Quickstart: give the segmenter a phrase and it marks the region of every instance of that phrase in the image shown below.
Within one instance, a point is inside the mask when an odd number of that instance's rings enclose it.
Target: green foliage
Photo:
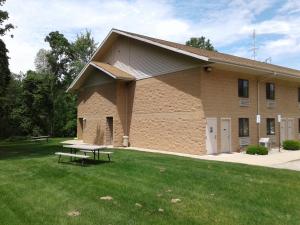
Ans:
[[[77,37],[74,43],[72,43],[72,50],[74,59],[72,60],[71,65],[71,78],[72,80],[79,74],[81,70],[84,66],[89,60],[92,56],[96,50],[97,44],[91,35],[91,34],[90,30],[89,32],[87,29],[85,33],[80,33]]]
[[[283,141],[283,148],[287,150],[299,150],[300,148],[300,142],[295,140],[287,140]]]
[[[0,10],[0,36],[6,35],[4,34],[15,27],[10,23],[4,25],[4,20],[5,22],[8,18],[9,20],[9,16],[7,11]],[[4,6],[2,5],[4,4],[6,0],[0,0],[0,6]]]
[[[8,85],[11,78],[10,75],[9,65],[7,53],[8,53],[8,51],[2,39],[0,39],[0,97],[2,97],[4,96]]]
[[[205,40],[207,39],[203,36],[202,36],[199,38],[193,37],[189,39],[191,40],[186,41],[186,45],[189,46],[197,48],[199,48],[211,51],[216,51],[216,50],[211,43],[209,39]]]
[[[36,71],[28,71],[24,74],[17,75],[13,75],[10,83],[6,82],[7,88],[7,95],[3,104],[5,107],[0,108],[5,112],[0,118],[0,137],[16,136],[21,135],[29,135],[34,136],[41,135],[64,136],[76,136],[77,114],[77,99],[76,95],[64,92],[72,81],[92,55],[96,49],[96,45],[92,37],[90,32],[88,32],[78,35],[75,41],[71,42],[64,37],[65,36],[57,31],[49,33],[45,39],[49,44],[50,50],[41,49],[37,54],[35,61]],[[0,65],[0,73],[5,71]],[[1,51],[0,55],[5,53],[5,51]],[[9,66],[7,60],[5,65]]]
[[[266,147],[262,146],[248,146],[246,152],[248,154],[253,155],[257,154],[258,155],[267,155],[268,153],[268,149]]]

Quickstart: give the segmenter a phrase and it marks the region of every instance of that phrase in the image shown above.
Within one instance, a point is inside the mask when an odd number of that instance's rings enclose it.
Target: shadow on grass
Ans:
[[[61,161],[57,163],[63,164],[67,164],[77,166],[83,166],[84,167],[94,165],[100,165],[108,163],[113,163],[113,161],[99,160],[87,159],[85,160],[83,165],[82,165],[82,161],[80,159],[76,160],[61,159]]]
[[[62,151],[62,144],[59,142],[64,140],[62,139],[50,139],[48,142],[44,141],[36,142],[32,142],[27,140],[23,141],[11,142],[3,142],[5,141],[0,142],[0,160],[18,158],[31,158],[35,157],[48,156],[53,154],[58,151]]]

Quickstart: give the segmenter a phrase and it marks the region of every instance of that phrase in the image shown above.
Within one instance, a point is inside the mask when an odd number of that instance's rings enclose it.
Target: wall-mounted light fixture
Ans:
[[[212,71],[212,67],[210,66],[205,66],[204,68],[205,72],[211,72]]]

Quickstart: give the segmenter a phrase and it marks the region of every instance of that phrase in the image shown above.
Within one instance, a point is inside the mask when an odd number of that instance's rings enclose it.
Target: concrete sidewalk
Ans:
[[[272,149],[268,155],[249,155],[244,152],[240,153],[235,152],[233,153],[224,153],[216,155],[196,155],[180,153],[175,152],[158,150],[142,148],[134,147],[116,147],[122,149],[140,151],[147,152],[164,154],[173,155],[191,158],[208,160],[237,163],[252,165],[269,167],[276,168],[295,170],[300,171],[300,150],[296,151],[289,151],[281,149],[280,153],[277,149]],[[72,139],[74,140],[68,140],[61,143],[63,144],[86,144],[82,140]],[[112,146],[108,146],[112,148]]]
[[[252,165],[269,167],[276,168],[281,168],[300,171],[300,151],[293,151],[281,150],[279,153],[278,149],[272,149],[268,155],[249,155],[244,152],[240,153],[224,153],[216,155],[201,155],[203,156],[178,153],[174,152],[164,151],[149,149],[141,148],[130,147],[122,149],[125,149],[149,152],[165,154],[174,155],[192,158],[199,159],[218,161],[227,162],[238,163]]]

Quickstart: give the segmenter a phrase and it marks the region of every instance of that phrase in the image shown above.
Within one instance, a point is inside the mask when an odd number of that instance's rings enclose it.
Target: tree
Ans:
[[[41,73],[46,73],[50,71],[50,65],[49,65],[47,56],[49,53],[50,52],[44,49],[40,49],[36,55],[34,62],[35,66],[35,68],[36,72]]]
[[[7,104],[8,103],[6,94],[10,79],[11,79],[9,67],[8,54],[7,56],[8,51],[4,42],[0,37],[0,40],[0,134],[2,137],[4,133],[5,135],[5,128],[6,120],[9,114]],[[9,30],[13,28],[13,25],[9,23],[8,24],[4,24],[4,23],[9,17],[7,12],[0,9],[0,36],[4,36]],[[0,0],[0,7],[2,7],[5,2],[5,0]]]
[[[73,59],[72,49],[71,46],[70,42],[65,38],[63,34],[62,34],[57,31],[49,33],[44,40],[49,43],[51,49],[47,55],[47,59],[50,66],[50,71],[55,77],[55,82],[59,83],[60,82],[64,80],[69,79],[70,73],[70,66],[69,68],[70,63]]]
[[[4,25],[4,21],[6,21],[9,17],[8,12],[6,11],[0,10],[0,36],[4,36],[7,31],[9,31],[9,30],[14,28],[14,26],[10,23]],[[4,4],[6,0],[0,0],[0,6],[4,6],[2,5]]]
[[[88,62],[93,55],[96,50],[97,46],[97,44],[91,35],[91,31],[86,30],[85,33],[80,33],[77,37],[74,43],[72,43],[73,55],[74,53],[74,58],[71,64],[71,69],[72,67],[71,74],[72,72],[71,79],[72,81],[78,74],[82,69],[87,62],[88,64]]]
[[[194,47],[208,50],[212,51],[216,51],[216,50],[211,43],[209,39],[205,40],[207,39],[203,36],[202,36],[199,38],[193,37],[189,39],[191,40],[186,41],[186,45],[189,46],[190,46]]]
[[[1,38],[0,40],[0,97],[3,97],[8,84],[10,79],[10,72],[9,68],[8,55],[7,56],[8,51],[5,44]],[[4,24],[5,21],[9,18],[8,13],[7,11],[4,11],[0,9],[0,36],[5,36],[6,32],[13,28],[14,28],[12,24]],[[1,5],[2,7],[5,2],[5,0],[0,0],[0,7]]]
[[[5,95],[7,86],[8,86],[10,79],[10,72],[9,68],[8,55],[7,57],[8,50],[7,50],[4,42],[0,39],[0,97],[2,97]]]

